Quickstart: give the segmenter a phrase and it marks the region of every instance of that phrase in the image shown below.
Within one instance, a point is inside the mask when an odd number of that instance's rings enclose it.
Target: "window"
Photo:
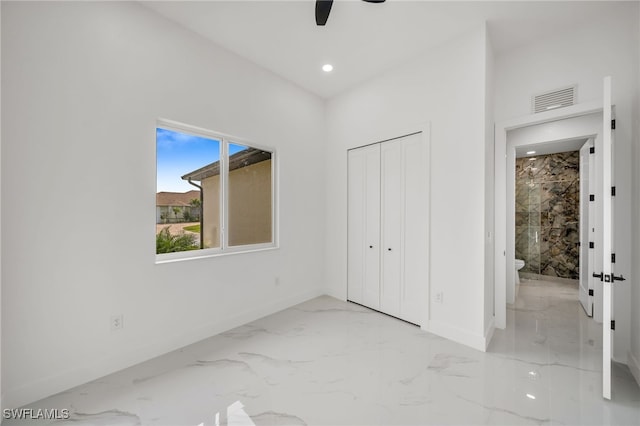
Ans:
[[[156,128],[157,183],[156,190],[156,249],[157,261],[164,261],[275,247],[275,213],[274,151],[225,135],[161,119]]]
[[[238,246],[255,244],[268,243],[272,241],[272,178],[271,174],[272,162],[272,152],[250,147],[245,145],[229,144],[228,179],[228,207],[229,225],[228,242],[230,246]]]

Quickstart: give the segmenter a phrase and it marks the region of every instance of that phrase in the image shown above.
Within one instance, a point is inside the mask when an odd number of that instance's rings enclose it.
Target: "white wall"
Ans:
[[[632,106],[637,93],[638,83],[637,69],[638,55],[637,41],[638,11],[638,2],[612,3],[610,15],[603,16],[600,22],[562,34],[554,35],[533,44],[496,56],[496,76],[495,109],[496,121],[530,114],[531,95],[576,83],[578,84],[578,103],[602,99],[603,76],[611,75],[613,79],[613,97],[616,108],[617,123],[615,159],[615,183],[617,190],[615,216],[616,227],[614,248],[616,252],[616,271],[631,279],[617,285],[614,298],[616,326],[614,356],[619,361],[626,362],[630,341],[630,284],[638,277],[631,270],[631,169],[631,142],[635,133]]]
[[[2,260],[1,262],[2,256],[2,211],[1,207],[2,203],[0,195],[0,413],[4,408],[3,400],[2,371],[2,315],[3,317],[2,308]],[[0,101],[0,193],[1,195],[2,179],[1,180],[2,173],[2,158],[1,154],[2,150],[2,102]],[[0,3],[0,52],[2,51],[2,3]],[[0,82],[2,81],[2,56],[0,53]],[[0,86],[0,100],[2,99],[2,94],[1,83]]]
[[[2,178],[2,293],[2,384],[6,407],[15,407],[131,365],[320,294],[324,277],[324,200],[317,194],[324,194],[324,103],[318,98],[133,3],[88,3],[80,2],[2,3]],[[158,116],[235,135],[278,150],[280,189],[280,249],[269,251],[155,265],[155,121]],[[124,313],[124,330],[110,333],[110,315]]]
[[[493,332],[494,322],[494,265],[495,237],[494,232],[495,198],[494,154],[495,144],[494,105],[494,90],[495,86],[494,77],[495,59],[491,40],[486,36],[485,92],[485,236],[485,271],[484,282],[485,286],[484,303],[484,319],[485,335],[489,336]]]
[[[632,231],[633,235],[632,259],[640,259],[640,253],[640,211],[640,168],[636,166],[640,163],[640,25],[636,29],[636,44],[638,51],[638,60],[635,65],[634,72],[637,78],[638,90],[635,100],[633,117],[635,118],[635,128],[636,132],[634,137],[633,164],[636,165],[633,169],[633,183],[632,187],[633,191]],[[630,304],[632,308],[631,314],[629,365],[631,370],[640,386],[640,262],[634,262],[633,279],[631,283],[631,299]],[[640,23],[640,8],[638,8],[637,19]]]
[[[429,51],[350,91],[329,101],[327,107],[327,158],[332,159],[327,165],[326,249],[328,294],[345,300],[347,285],[346,237],[347,233],[347,149],[371,143],[402,134],[403,130],[410,130],[427,121],[431,122],[430,203],[431,207],[430,286],[431,302],[425,300],[425,309],[430,309],[430,322],[426,328],[435,333],[484,350],[485,244],[485,160],[485,27]],[[444,292],[444,303],[436,305],[433,301],[436,292]]]

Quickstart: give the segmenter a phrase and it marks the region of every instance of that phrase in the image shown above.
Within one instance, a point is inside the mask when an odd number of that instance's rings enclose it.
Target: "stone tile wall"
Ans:
[[[516,258],[526,261],[522,271],[544,275],[575,279],[579,278],[579,151],[572,151],[531,158],[516,158]]]

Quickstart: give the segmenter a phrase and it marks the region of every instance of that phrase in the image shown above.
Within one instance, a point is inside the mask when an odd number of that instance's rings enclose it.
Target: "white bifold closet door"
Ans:
[[[380,144],[375,144],[348,152],[348,192],[349,196],[348,207],[349,222],[348,227],[348,257],[349,261],[348,276],[348,300],[379,310],[380,306],[379,277],[380,237]]]
[[[427,166],[425,149],[421,132],[407,136],[349,151],[349,200],[348,299],[416,324],[422,323],[420,306],[426,305],[426,292],[428,268],[428,255]]]

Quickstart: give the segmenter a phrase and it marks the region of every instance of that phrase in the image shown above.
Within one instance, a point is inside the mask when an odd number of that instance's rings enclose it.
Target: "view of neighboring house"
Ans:
[[[272,229],[272,178],[271,173],[272,153],[250,147],[229,156],[228,195],[228,242],[229,246],[265,243],[273,242]],[[220,163],[217,161],[182,176],[183,180],[199,181],[203,191],[202,212],[202,225],[204,246],[208,248],[220,247]]]
[[[167,223],[173,223],[191,220],[198,221],[200,216],[200,206],[196,204],[194,206],[193,200],[200,200],[200,193],[197,189],[183,193],[173,192],[158,192],[156,195],[156,223],[160,224]]]

